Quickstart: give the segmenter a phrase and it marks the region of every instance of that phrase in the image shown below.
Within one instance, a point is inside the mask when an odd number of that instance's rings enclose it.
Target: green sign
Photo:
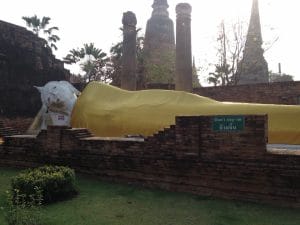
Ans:
[[[217,117],[213,117],[213,131],[220,132],[234,132],[243,131],[244,129],[245,120],[244,116],[215,116]]]

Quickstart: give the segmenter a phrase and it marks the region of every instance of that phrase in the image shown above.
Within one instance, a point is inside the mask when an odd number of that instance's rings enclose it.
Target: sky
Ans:
[[[39,17],[48,16],[51,18],[50,25],[59,27],[57,34],[61,39],[57,44],[58,50],[54,52],[57,58],[62,59],[72,48],[82,47],[84,43],[95,43],[95,46],[108,53],[111,46],[116,43],[122,40],[122,34],[120,30],[123,12],[129,11],[133,11],[136,15],[138,22],[137,27],[142,29],[141,34],[145,33],[146,22],[151,16],[153,0],[54,0],[50,1],[36,0],[28,0],[24,1],[20,0],[2,0],[0,11],[0,20],[5,21],[26,27],[25,21],[22,20],[22,16],[32,16],[36,14]],[[249,22],[251,10],[252,0],[187,0],[183,1],[177,0],[168,0],[170,17],[176,22],[175,8],[178,3],[187,2],[191,4],[193,8],[192,13],[192,51],[198,66],[204,69],[200,72],[200,80],[203,85],[207,85],[206,81],[208,72],[213,72],[213,68],[209,66],[217,62],[217,43],[216,41],[220,23],[223,19],[229,27],[238,21],[242,21],[245,24]],[[264,48],[269,48],[265,53],[265,57],[268,62],[270,70],[277,72],[279,62],[282,66],[282,72],[293,75],[295,80],[300,80],[300,73],[298,70],[300,47],[300,33],[299,29],[300,17],[299,8],[300,2],[297,0],[259,0]],[[72,67],[70,71],[77,72],[78,68]],[[270,49],[270,42],[271,43],[278,38]]]

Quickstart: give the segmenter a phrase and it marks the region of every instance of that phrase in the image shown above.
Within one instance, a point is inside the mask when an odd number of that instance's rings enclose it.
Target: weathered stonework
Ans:
[[[140,184],[150,187],[157,187],[168,190],[186,192],[202,195],[269,203],[283,205],[300,207],[300,155],[283,155],[271,153],[266,150],[267,134],[267,116],[261,116],[249,115],[244,117],[244,129],[238,132],[219,132],[212,129],[213,117],[209,116],[189,117],[176,117],[176,124],[145,139],[133,138],[100,138],[94,137],[85,129],[71,129],[64,127],[49,127],[47,131],[43,131],[37,136],[18,136],[6,137],[4,144],[0,145],[0,166],[25,167],[31,167],[46,164],[52,164],[67,165],[73,167],[76,171],[97,176],[102,179]]]
[[[169,14],[167,10],[169,6],[166,0],[154,0],[153,7],[152,17],[148,20],[146,28],[145,41],[144,46],[145,68],[145,75],[147,83],[174,83],[175,75],[174,76],[175,68],[175,49],[174,26],[173,21],[169,18]]]
[[[300,84],[299,80],[294,82],[285,82],[269,83],[251,84],[245,85],[227,86],[211,87],[207,87],[195,88],[193,92],[202,96],[205,96],[219,101],[236,102],[258,103],[269,104],[277,104],[296,105],[300,105]]]
[[[193,89],[193,93],[220,101],[235,102],[260,103],[267,104],[277,104],[296,105],[300,105],[300,81],[295,81],[291,82],[282,82],[266,83],[252,84],[242,85],[228,86],[206,87],[199,87]],[[176,85],[172,84],[158,84],[148,84],[146,88],[149,89],[157,89],[174,90]]]
[[[46,46],[46,41],[36,36],[36,35],[22,27],[2,21],[0,21],[0,104],[0,116],[34,116],[41,106],[39,93],[32,85],[42,85],[51,80],[61,80],[68,79],[69,73],[68,71],[64,69],[63,62],[57,60],[52,53],[50,48]]]
[[[4,136],[18,134],[24,134],[27,130],[33,121],[33,118],[18,117],[12,118],[14,119],[0,117],[0,138]]]
[[[177,19],[176,24],[176,70],[175,89],[181,91],[192,92],[193,85],[192,70],[192,63],[191,40],[191,15],[192,7],[187,3],[181,3],[176,6]]]
[[[253,0],[252,10],[251,15],[245,47],[242,60],[238,66],[238,70],[236,78],[238,84],[266,83],[269,83],[269,78],[268,65],[263,55],[264,51],[262,48],[262,37],[260,19],[259,11],[258,0]]]
[[[127,12],[123,14],[122,24],[123,22],[123,38],[122,65],[121,88],[125,89],[126,90],[136,90],[136,81],[137,83],[136,74],[137,66],[136,43],[137,33],[136,26],[137,22],[135,14],[131,12]]]

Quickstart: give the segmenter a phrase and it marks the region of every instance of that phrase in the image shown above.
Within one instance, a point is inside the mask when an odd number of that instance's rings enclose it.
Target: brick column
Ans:
[[[137,65],[136,46],[136,38],[137,34],[136,27],[137,22],[135,14],[129,11],[125,13],[124,12],[122,21],[123,25],[123,46],[122,65],[121,88],[128,90],[136,90],[136,69]]]
[[[192,92],[192,64],[191,41],[191,15],[192,7],[187,3],[181,3],[176,6],[177,19],[176,24],[176,73],[175,86],[176,90]]]
[[[48,126],[47,129],[47,134],[46,145],[47,153],[51,155],[54,154],[54,155],[58,153],[61,149],[62,143],[62,131],[66,129],[70,129],[70,127],[64,126]]]
[[[176,140],[175,138],[176,146],[176,154],[193,154],[196,156],[200,155],[199,154],[200,148],[200,134],[201,118],[198,116],[178,116],[180,117],[176,117],[176,125],[175,130]]]

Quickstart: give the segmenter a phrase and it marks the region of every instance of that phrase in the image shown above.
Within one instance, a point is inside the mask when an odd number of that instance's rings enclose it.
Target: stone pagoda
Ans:
[[[263,55],[264,51],[262,47],[262,42],[263,44],[261,29],[258,1],[259,0],[253,0],[251,16],[248,31],[247,37],[243,54],[243,58],[240,63],[238,67],[237,78],[237,84],[243,84],[264,83],[268,83],[269,81],[268,69],[268,65]]]
[[[145,58],[145,77],[147,83],[174,83],[175,75],[175,49],[174,26],[173,21],[169,17],[168,9],[169,7],[167,0],[155,0],[152,6],[153,10],[151,18],[147,22],[144,46]]]

